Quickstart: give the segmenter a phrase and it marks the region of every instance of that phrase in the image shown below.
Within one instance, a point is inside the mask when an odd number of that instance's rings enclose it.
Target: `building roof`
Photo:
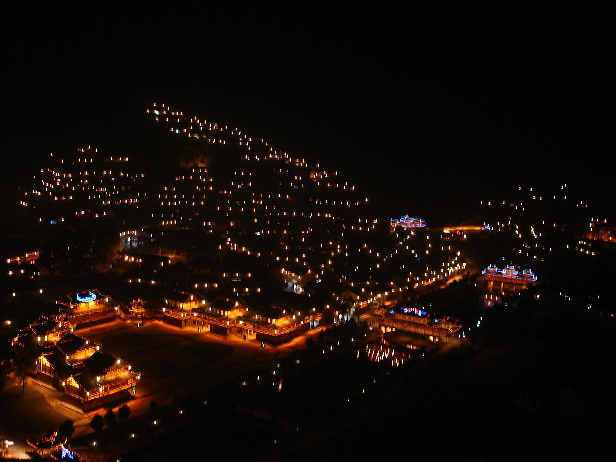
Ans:
[[[71,333],[66,333],[60,340],[57,344],[57,347],[66,355],[70,355],[75,353],[84,347],[88,342],[85,338],[75,335]]]
[[[185,303],[190,301],[191,299],[191,294],[185,292],[181,292],[175,291],[171,293],[166,297],[168,300],[180,303]]]
[[[95,377],[90,373],[84,372],[79,374],[78,374],[73,377],[76,382],[85,390],[91,390],[95,389],[99,386],[96,382]]]
[[[54,370],[56,374],[61,377],[67,377],[73,374],[74,370],[66,361],[66,355],[61,352],[56,346],[50,350],[42,354]]]
[[[104,353],[97,351],[89,358],[84,361],[84,363],[89,372],[95,375],[102,375],[115,364],[117,360],[114,356]]]
[[[275,319],[285,318],[283,317],[289,316],[289,313],[283,313],[283,309],[276,307],[269,306],[271,307],[261,307],[257,309],[258,313],[263,317]]]
[[[54,330],[59,324],[57,321],[49,320],[38,324],[30,325],[30,328],[35,335],[44,335],[54,331]]]
[[[234,308],[235,306],[235,302],[228,300],[220,298],[216,300],[211,304],[211,308],[230,310]]]

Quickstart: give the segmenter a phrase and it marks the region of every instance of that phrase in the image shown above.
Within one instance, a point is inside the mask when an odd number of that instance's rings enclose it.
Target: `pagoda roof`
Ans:
[[[59,323],[57,321],[49,320],[38,324],[30,325],[30,328],[35,335],[44,335],[50,332],[53,332],[56,327],[57,327]]]
[[[90,373],[86,372],[81,372],[83,373],[78,374],[73,377],[76,382],[80,385],[80,387],[86,390],[95,390],[98,386],[94,376]]]
[[[84,364],[89,372],[95,375],[102,375],[109,369],[116,364],[117,358],[111,355],[97,351],[89,358],[84,361]]]
[[[258,313],[263,317],[266,317],[274,319],[279,319],[285,317],[289,315],[289,313],[283,313],[283,309],[281,308],[269,306],[270,307],[261,307],[257,309]]]
[[[181,303],[187,302],[191,300],[191,294],[184,292],[179,292],[175,291],[168,295],[166,298],[173,301]]]
[[[359,297],[359,295],[349,288],[347,288],[340,292],[340,296],[342,299],[349,300],[354,299],[352,300],[357,300]]]
[[[230,310],[234,308],[236,302],[228,300],[219,298],[219,299],[215,300],[211,305],[212,308],[221,309],[225,309]]]
[[[69,333],[64,335],[57,344],[57,347],[66,355],[70,355],[75,353],[84,347],[89,342],[84,338],[76,335]]]

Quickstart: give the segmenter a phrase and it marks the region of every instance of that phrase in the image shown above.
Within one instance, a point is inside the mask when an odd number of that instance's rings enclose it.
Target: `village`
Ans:
[[[11,422],[2,420],[14,454],[48,457],[72,450],[89,460],[98,455],[121,454],[157,444],[157,435],[217,420],[251,430],[257,452],[270,450],[262,441],[292,441],[298,428],[318,429],[323,419],[345,416],[348,402],[360,409],[371,400],[399,396],[409,368],[450,357],[467,359],[468,350],[481,357],[481,348],[504,339],[489,330],[515,324],[502,317],[521,306],[537,305],[533,317],[557,306],[599,319],[612,318],[605,299],[562,289],[565,276],[559,258],[579,258],[583,265],[610,258],[613,227],[605,220],[557,222],[559,208],[572,207],[584,213],[585,203],[567,199],[566,184],[552,197],[519,189],[520,201],[485,202],[483,216],[441,228],[407,214],[395,219],[379,216],[355,186],[319,166],[272,149],[267,142],[154,103],[145,113],[164,131],[166,169],[152,171],[150,163],[107,154],[91,146],[65,156],[50,154],[50,167],[41,169],[24,190],[17,219],[4,232],[6,247],[3,257],[3,372],[6,400],[39,409]],[[560,406],[523,382],[514,391],[516,408],[535,414]],[[548,202],[549,214],[530,212]]]

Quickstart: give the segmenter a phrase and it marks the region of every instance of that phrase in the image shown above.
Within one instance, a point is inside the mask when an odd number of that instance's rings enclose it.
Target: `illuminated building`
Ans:
[[[316,280],[316,274],[304,266],[299,266],[292,269],[280,268],[280,276],[282,281],[285,286],[284,290],[300,294],[304,293],[304,286],[310,282]]]
[[[125,363],[120,359],[108,354],[102,353],[97,351],[82,363],[81,371],[66,379],[64,391],[66,401],[80,408],[85,412],[107,405],[132,396],[141,374],[133,371],[130,365]]]
[[[490,230],[489,226],[484,226],[463,225],[459,226],[451,226],[443,228],[443,233],[459,233],[461,232],[466,233],[470,233],[486,231]]]
[[[7,264],[15,263],[19,264],[26,263],[36,263],[40,255],[40,251],[31,251],[15,257],[11,257],[6,259]]]
[[[189,310],[194,308],[198,308],[201,304],[201,301],[197,299],[194,294],[192,294],[185,292],[175,291],[166,298],[164,299],[165,303],[173,309],[184,310]]]
[[[70,329],[59,336],[59,331],[54,331],[51,327],[52,320],[45,319],[29,326],[29,330],[37,331],[45,325],[46,338],[45,349],[38,357],[36,363],[36,371],[37,379],[64,392],[64,400],[85,412],[89,411],[128,397],[135,393],[137,382],[140,378],[140,374],[133,371],[131,365],[126,363],[119,358],[100,352],[100,344],[70,333]],[[56,325],[65,327],[66,324],[57,322]]]
[[[66,334],[72,331],[72,325],[57,316],[52,316],[50,317],[42,317],[27,327],[26,333],[30,335],[34,342],[40,345],[54,344],[62,338]]]
[[[587,235],[588,239],[605,241],[606,242],[616,242],[616,226],[607,224],[607,220],[593,220],[590,224],[590,231]]]
[[[398,219],[392,218],[390,221],[390,228],[393,232],[397,226],[399,226],[405,229],[422,228],[426,226],[426,224],[424,220],[420,218],[415,218],[405,215]]]
[[[90,341],[82,337],[70,333],[65,335],[52,347],[43,352],[38,359],[36,365],[37,380],[59,388],[62,382],[79,370],[79,366],[88,358],[94,354],[101,347],[98,343]]]
[[[428,320],[422,321],[421,318],[409,316],[402,316],[388,317],[386,316],[380,319],[376,319],[372,316],[370,321],[372,325],[381,329],[385,332],[393,330],[397,330],[405,332],[420,334],[432,339],[446,342],[450,342],[454,333],[461,329],[461,324],[454,320],[445,319],[441,320]]]
[[[219,298],[209,305],[191,309],[164,309],[164,322],[180,327],[194,327],[200,332],[206,332],[227,337],[231,336],[248,340],[256,340],[275,345],[288,341],[306,331],[318,327],[322,314],[310,309],[301,310],[289,308],[283,308],[267,304],[249,307],[244,301]]]
[[[69,307],[68,314],[70,322],[77,329],[88,326],[112,321],[116,319],[119,306],[109,297],[101,294],[95,289],[77,293],[68,294],[69,304],[59,301],[55,303]]]
[[[430,317],[429,312],[415,308],[402,307],[398,309],[382,310],[373,310],[372,314],[369,316],[368,321],[373,327],[379,328],[383,332],[399,331],[424,335],[434,342],[439,341],[450,342],[456,332],[460,330],[462,326],[458,320],[446,316],[442,318],[438,319]]]
[[[489,293],[497,292],[503,295],[516,293],[527,288],[537,283],[537,276],[531,270],[527,269],[520,271],[516,270],[514,266],[509,265],[502,269],[491,265],[482,271],[483,279],[487,284],[487,289]]]

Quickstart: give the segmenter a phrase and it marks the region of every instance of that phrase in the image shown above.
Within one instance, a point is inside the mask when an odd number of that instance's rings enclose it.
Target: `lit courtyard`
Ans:
[[[285,348],[263,348],[257,343],[225,338],[208,333],[202,333],[191,327],[180,328],[154,321],[140,327],[123,321],[116,321],[111,323],[78,330],[79,335],[102,343],[102,351],[119,357],[132,365],[132,369],[141,373],[141,379],[137,386],[137,398],[155,399],[164,401],[172,396],[177,397],[186,396],[209,388],[225,381],[249,369],[269,368],[272,360],[280,354]]]

